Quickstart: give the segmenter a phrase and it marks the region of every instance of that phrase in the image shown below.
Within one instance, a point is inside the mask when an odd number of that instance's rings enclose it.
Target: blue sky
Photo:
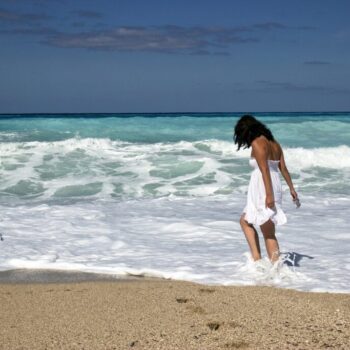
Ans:
[[[186,0],[113,0],[0,0],[0,113],[139,112],[293,111],[349,111],[350,105],[350,1],[298,0],[291,1],[231,0]]]

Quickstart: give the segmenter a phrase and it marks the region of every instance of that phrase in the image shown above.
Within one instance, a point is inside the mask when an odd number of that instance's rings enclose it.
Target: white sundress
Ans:
[[[279,160],[268,160],[269,167],[274,195],[275,203],[275,208],[273,209],[267,208],[265,204],[266,193],[262,175],[255,158],[251,158],[249,163],[254,169],[251,175],[247,197],[247,203],[243,211],[245,215],[245,220],[250,224],[257,225],[259,226],[271,219],[276,225],[282,225],[286,223],[287,219],[281,207],[282,205],[282,187],[278,168]]]

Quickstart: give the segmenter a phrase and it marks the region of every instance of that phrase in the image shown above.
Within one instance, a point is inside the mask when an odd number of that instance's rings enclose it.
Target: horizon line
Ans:
[[[66,114],[75,115],[100,115],[98,114],[107,115],[113,115],[118,114],[120,115],[137,114],[149,115],[154,114],[215,114],[228,114],[232,113],[237,114],[273,113],[281,113],[285,114],[290,113],[350,113],[350,110],[323,110],[325,111],[317,110],[311,111],[233,111],[199,112],[188,111],[168,112],[12,112],[8,113],[4,112],[0,112],[0,116],[12,115],[68,115]]]

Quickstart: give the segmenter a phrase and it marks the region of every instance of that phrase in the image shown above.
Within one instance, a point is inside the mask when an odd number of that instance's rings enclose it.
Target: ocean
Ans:
[[[0,271],[23,268],[72,270],[110,274],[118,276],[131,275],[162,277],[210,284],[233,285],[270,285],[308,291],[331,292],[350,292],[350,185],[350,113],[254,113],[256,117],[266,123],[283,147],[286,161],[302,204],[299,210],[294,206],[285,183],[283,205],[289,223],[276,228],[282,252],[282,262],[271,268],[266,261],[258,268],[249,258],[248,247],[239,225],[239,217],[244,206],[251,169],[248,164],[250,150],[237,151],[232,139],[233,128],[241,113],[197,113],[141,114],[128,114],[0,115]]]

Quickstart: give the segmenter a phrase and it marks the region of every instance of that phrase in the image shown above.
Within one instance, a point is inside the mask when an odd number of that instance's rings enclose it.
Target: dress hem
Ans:
[[[261,226],[269,220],[271,220],[274,224],[279,226],[284,224],[287,223],[287,219],[285,214],[282,209],[278,206],[276,205],[275,211],[269,208],[260,208],[258,209],[254,208],[250,208],[250,210],[247,210],[247,206],[243,209],[244,219],[250,224]]]

